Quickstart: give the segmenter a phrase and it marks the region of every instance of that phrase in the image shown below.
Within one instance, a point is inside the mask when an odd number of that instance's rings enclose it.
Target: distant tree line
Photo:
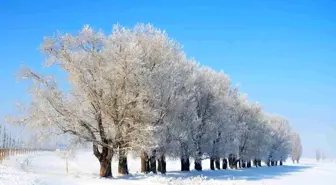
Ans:
[[[1,126],[0,124],[0,162],[11,156],[17,155],[20,154],[27,154],[33,152],[40,151],[41,149],[32,148],[30,147],[26,147],[23,142],[18,139],[20,138],[15,137],[9,132],[8,131],[5,126]]]
[[[319,149],[317,150],[316,151],[316,158],[317,162],[321,161],[322,159],[322,161],[326,159],[325,153],[321,150]]]

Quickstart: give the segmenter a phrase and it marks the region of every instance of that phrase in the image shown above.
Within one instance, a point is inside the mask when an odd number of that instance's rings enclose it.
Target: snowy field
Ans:
[[[271,167],[254,168],[239,170],[227,170],[213,171],[209,170],[209,161],[205,160],[203,163],[204,167],[204,172],[191,171],[193,172],[179,172],[180,165],[180,161],[168,161],[167,166],[168,173],[165,175],[155,175],[151,174],[145,175],[139,173],[140,165],[140,160],[135,158],[128,161],[131,175],[124,177],[119,176],[115,173],[117,170],[117,163],[115,160],[113,164],[114,179],[101,179],[98,174],[99,170],[99,164],[91,152],[86,151],[82,151],[77,154],[77,157],[69,162],[69,174],[67,175],[65,171],[65,161],[55,152],[44,152],[29,156],[17,156],[3,162],[0,166],[0,185],[111,185],[131,185],[135,184],[146,185],[156,185],[160,184],[175,185],[197,185],[201,184],[210,185],[296,185],[300,184],[309,185],[334,185],[336,181],[336,171],[335,162],[330,161],[318,163],[313,159],[305,159],[298,165],[291,164],[291,162],[285,163],[285,166]]]

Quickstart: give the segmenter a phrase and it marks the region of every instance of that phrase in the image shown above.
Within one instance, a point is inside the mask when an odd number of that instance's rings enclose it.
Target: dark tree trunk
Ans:
[[[190,162],[189,158],[181,158],[181,171],[190,171]]]
[[[232,169],[233,169],[233,162],[234,164],[233,154],[230,154],[228,158],[229,167]]]
[[[100,177],[106,177],[104,178],[112,177],[111,162],[111,160],[104,158],[103,158],[99,160],[100,164]]]
[[[234,157],[233,159],[233,163],[232,167],[233,165],[232,169],[238,169],[238,167],[239,163],[238,165],[239,160],[236,160]]]
[[[158,171],[162,174],[166,174],[166,162],[164,154],[163,156],[162,154],[158,160]]]
[[[155,174],[157,173],[156,164],[156,150],[153,150],[151,156],[149,160],[150,162],[150,171]]]
[[[218,170],[222,169],[220,167],[220,159],[218,157],[215,161],[215,165]]]
[[[161,173],[164,174],[166,174],[167,169],[166,166],[166,160],[164,157],[162,164],[162,169]]]
[[[258,166],[261,167],[262,167],[261,162],[261,160],[258,160]]]
[[[162,165],[160,157],[157,161],[157,171],[160,172],[162,171]]]
[[[141,155],[141,172],[144,173],[149,173],[150,171],[149,165],[149,161],[147,152],[143,151]]]
[[[111,166],[112,158],[112,150],[106,147],[104,147],[103,146],[101,154],[98,150],[98,146],[96,149],[94,145],[94,153],[96,157],[99,156],[100,170],[100,176],[105,178],[112,177],[112,170]]]
[[[241,166],[242,168],[246,168],[246,162],[243,160],[239,161],[241,162]]]
[[[194,166],[195,170],[200,171],[202,171],[202,154],[200,146],[198,144],[197,151],[197,155],[195,159]]]
[[[236,160],[234,163],[234,167],[235,169],[239,169],[240,165],[239,160]]]
[[[283,161],[280,161],[280,166],[284,165],[283,164]]]
[[[271,161],[269,160],[265,163],[267,163],[267,166],[271,166]]]
[[[195,170],[200,171],[202,171],[202,161],[201,160],[197,160],[194,162],[194,166]]]
[[[141,160],[141,173],[149,173],[149,167],[148,160],[148,156],[147,152],[143,151],[142,150],[140,158]]]
[[[257,160],[255,159],[254,158],[252,166],[258,167]]]
[[[251,162],[250,159],[247,163],[247,168],[251,168]]]
[[[215,166],[214,163],[215,161],[213,157],[211,157],[210,160],[210,168],[211,170],[215,170]]]
[[[213,154],[212,158],[214,161],[215,162],[211,162],[211,166],[212,168],[210,169],[215,170],[215,168],[216,167],[219,171],[221,169],[220,166],[220,160],[218,148],[220,146],[218,146],[221,136],[221,132],[218,132],[217,138],[213,142],[212,154]],[[215,163],[215,166],[214,168],[213,166],[213,163]]]
[[[127,159],[127,155],[125,151],[123,150],[119,150],[119,157],[118,168],[118,172],[119,174],[123,174],[124,175],[129,173],[128,170]]]
[[[274,161],[274,166],[277,166],[278,165],[278,161]]]
[[[188,149],[188,145],[186,143],[182,142],[181,145],[181,149],[180,147],[181,153],[181,171],[190,171],[190,163]]]
[[[101,151],[100,153],[99,148],[96,142],[93,142],[93,152],[95,156],[99,161],[100,165],[100,176],[106,178],[112,177],[112,173],[111,164],[114,153],[114,151],[110,148],[105,146],[101,146]],[[107,138],[105,132],[103,125],[101,112],[100,114],[99,112],[97,115],[96,113],[95,120],[97,121],[98,125],[99,134],[102,142],[108,146],[112,144]],[[96,139],[96,137],[92,130],[91,131],[90,127],[86,127],[87,131],[91,134],[92,138]]]
[[[226,158],[223,158],[222,167],[222,169],[226,170],[228,167],[228,163]]]
[[[102,147],[102,151],[100,152],[97,144],[93,143],[93,151],[94,155],[98,158],[100,165],[100,177],[108,178],[112,177],[112,173],[111,164],[113,155],[113,151],[110,149],[106,147]]]
[[[239,166],[237,167],[242,168],[242,160],[239,160]]]

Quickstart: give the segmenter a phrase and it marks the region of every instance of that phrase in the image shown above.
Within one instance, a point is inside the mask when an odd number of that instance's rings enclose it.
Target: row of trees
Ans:
[[[23,141],[22,143],[17,137],[13,137],[11,133],[9,133],[5,126],[0,125],[0,162],[1,162],[6,158],[14,155],[27,153],[34,150],[24,147]]]
[[[5,126],[1,126],[0,124],[0,148],[3,149],[7,149],[22,148],[23,146],[23,142],[20,141],[19,138],[12,136],[13,135],[9,132],[8,131]]]
[[[316,159],[318,163],[320,160],[322,160],[322,161],[326,159],[324,152],[319,149],[317,150],[316,151]]]
[[[193,159],[195,170],[202,171],[202,160],[210,158],[211,169],[219,168],[222,161],[222,168],[237,168],[239,163],[242,167],[250,167],[252,160],[257,167],[263,161],[270,165],[281,164],[291,154],[293,133],[287,120],[279,116],[265,113],[259,104],[248,101],[247,95],[240,93],[238,87],[232,86],[230,78],[223,72],[217,72],[207,67],[201,66],[191,59],[187,58],[180,45],[174,40],[169,38],[165,32],[148,25],[138,24],[132,30],[115,24],[112,34],[106,35],[101,31],[96,31],[86,25],[78,34],[59,34],[45,38],[41,48],[46,57],[46,66],[58,66],[67,73],[71,89],[66,91],[59,88],[54,78],[39,74],[24,66],[20,71],[19,76],[32,81],[30,92],[32,99],[30,106],[21,117],[12,120],[16,123],[27,124],[37,136],[69,135],[78,142],[92,143],[93,152],[101,164],[100,176],[105,177],[112,176],[111,161],[114,156],[119,157],[119,174],[128,174],[127,153],[132,152],[141,156],[142,172],[156,172],[157,168],[162,173],[166,173],[166,157],[172,157],[181,159],[181,171],[190,171],[190,160]]]

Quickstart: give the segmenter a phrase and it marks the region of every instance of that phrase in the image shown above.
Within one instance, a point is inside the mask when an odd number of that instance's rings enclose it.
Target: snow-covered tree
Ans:
[[[277,164],[277,160],[278,162],[279,160],[281,165],[284,160],[286,160],[291,151],[291,132],[290,127],[288,121],[276,115],[269,115],[268,118],[268,123],[271,129],[270,134],[271,138],[270,143],[270,148],[268,149],[269,153],[267,163],[272,166]]]
[[[295,163],[295,160],[298,164],[299,163],[302,153],[302,148],[301,141],[300,137],[298,133],[293,133],[292,137],[292,141],[291,146],[292,144],[292,150],[291,155],[293,163]]]
[[[318,163],[321,159],[321,152],[318,148],[318,150],[316,150],[316,159]]]
[[[141,120],[146,114],[139,103],[143,101],[143,92],[139,84],[138,76],[140,73],[140,49],[135,39],[135,35],[129,30],[116,26],[110,36],[106,36],[100,31],[96,32],[87,25],[76,35],[67,34],[46,38],[42,46],[42,51],[46,54],[47,64],[58,66],[67,72],[72,89],[68,92],[59,89],[56,82],[52,78],[38,74],[27,68],[21,71],[21,76],[30,79],[34,82],[31,92],[32,97],[32,101],[27,119],[23,119],[25,123],[30,123],[31,126],[44,135],[49,132],[54,132],[58,134],[70,134],[74,136],[93,143],[93,152],[100,162],[101,166],[100,175],[104,177],[111,176],[111,160],[114,154],[118,149],[122,150],[128,147],[128,137],[132,134],[129,130],[142,125],[136,124],[135,120]],[[121,160],[124,160],[125,152],[119,152]],[[127,167],[124,172],[127,173]]]
[[[2,145],[3,143],[3,148],[6,149],[8,148],[8,135],[6,131],[6,127],[4,127],[3,134]]]
[[[222,79],[215,78],[216,73],[212,70],[208,68],[202,67],[197,71],[196,71],[193,77],[194,79],[192,83],[192,109],[194,110],[191,124],[189,126],[191,143],[190,147],[192,155],[195,161],[195,169],[200,171],[202,168],[202,160],[204,154],[208,154],[213,150],[208,148],[213,142],[213,136],[217,137],[218,135],[217,130],[214,134],[215,122],[215,116],[218,110],[217,101],[218,103],[216,92],[215,83]],[[220,91],[228,91],[230,84],[226,78],[224,83],[220,82],[222,86]]]
[[[323,150],[321,154],[321,159],[324,160],[326,159],[326,156]]]

